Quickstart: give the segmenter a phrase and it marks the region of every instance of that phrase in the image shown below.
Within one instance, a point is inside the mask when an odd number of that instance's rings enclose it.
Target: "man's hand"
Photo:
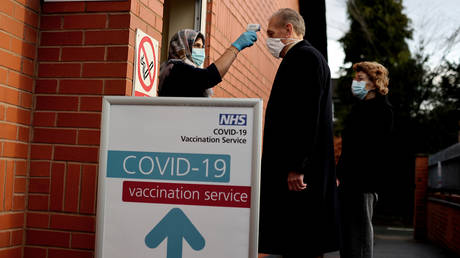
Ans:
[[[301,191],[305,189],[306,189],[307,186],[308,185],[303,182],[304,176],[305,175],[295,172],[292,171],[288,173],[288,180],[287,178],[288,183],[288,187],[290,191]]]

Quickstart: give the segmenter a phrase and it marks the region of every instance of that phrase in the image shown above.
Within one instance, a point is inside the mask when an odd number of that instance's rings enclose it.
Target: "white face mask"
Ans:
[[[295,43],[302,40],[300,40],[292,38],[267,38],[266,43],[268,49],[271,54],[276,58],[280,58],[280,54],[284,47],[289,44],[291,43]],[[286,44],[285,44],[281,41],[283,39],[290,40],[295,42],[290,42]]]

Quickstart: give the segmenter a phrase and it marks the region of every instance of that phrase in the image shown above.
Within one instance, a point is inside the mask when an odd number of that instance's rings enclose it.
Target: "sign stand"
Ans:
[[[96,243],[96,258],[141,257],[177,258],[187,257],[257,258],[261,143],[262,119],[262,101],[258,99],[184,98],[141,98],[110,96],[103,99],[99,172]]]

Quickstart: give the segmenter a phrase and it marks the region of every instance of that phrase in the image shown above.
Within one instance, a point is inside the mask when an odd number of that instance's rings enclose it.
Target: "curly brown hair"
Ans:
[[[388,87],[389,83],[389,76],[388,78],[389,73],[387,69],[382,65],[381,64],[376,62],[365,61],[363,62],[355,63],[353,66],[353,70],[356,72],[361,72],[359,71],[366,73],[371,81],[373,82],[376,87],[378,92],[382,95],[387,95],[389,91]]]

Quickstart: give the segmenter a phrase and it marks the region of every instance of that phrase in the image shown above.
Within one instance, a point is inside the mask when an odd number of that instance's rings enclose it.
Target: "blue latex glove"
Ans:
[[[253,45],[257,40],[257,36],[256,32],[252,31],[247,31],[243,33],[242,33],[237,40],[233,43],[231,44],[235,47],[240,51],[245,48]]]

